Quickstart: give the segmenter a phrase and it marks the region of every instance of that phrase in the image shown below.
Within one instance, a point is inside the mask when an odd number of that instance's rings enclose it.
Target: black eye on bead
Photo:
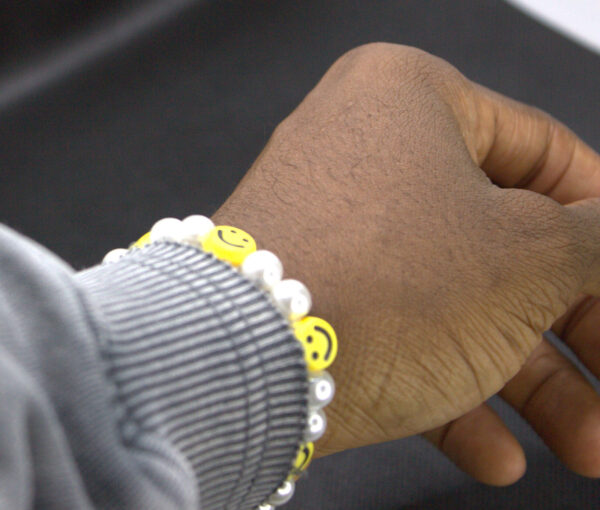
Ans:
[[[319,354],[317,352],[313,352],[312,355],[313,360],[317,360],[319,358]]]
[[[306,341],[307,339],[307,343],[312,343],[313,339],[314,338],[310,335],[308,335]]]

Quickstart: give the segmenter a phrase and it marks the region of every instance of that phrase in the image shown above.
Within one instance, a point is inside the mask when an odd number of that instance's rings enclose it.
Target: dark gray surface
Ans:
[[[35,28],[2,36],[7,49],[0,74],[0,160],[2,167],[0,219],[51,248],[79,268],[96,262],[109,247],[125,245],[161,216],[181,216],[197,211],[211,213],[230,192],[261,149],[275,125],[291,111],[339,54],[361,43],[382,40],[418,46],[450,61],[469,77],[513,97],[542,107],[570,126],[596,149],[600,148],[600,124],[597,120],[600,101],[600,57],[561,37],[499,1],[379,0],[238,1],[133,2],[136,23],[127,25],[129,32],[119,31],[121,2],[109,1],[106,10],[90,7],[77,16],[76,1],[25,3],[3,16],[17,16],[22,27],[43,27],[43,38]],[[346,453],[316,462],[288,509],[302,509],[497,508],[592,509],[600,506],[599,483],[568,474],[509,409],[501,409],[526,446],[530,466],[525,479],[509,489],[486,488],[468,479],[418,438]],[[165,13],[154,17],[158,5]],[[43,65],[46,74],[34,74]]]

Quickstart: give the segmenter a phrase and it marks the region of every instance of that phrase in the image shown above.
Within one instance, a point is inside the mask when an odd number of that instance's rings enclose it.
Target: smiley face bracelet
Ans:
[[[119,248],[109,251],[102,261],[108,263],[118,260],[130,250],[137,249],[154,242],[172,242],[190,245],[212,254],[218,259],[228,263],[270,296],[272,302],[288,320],[295,337],[303,346],[308,378],[308,414],[307,423],[296,457],[291,465],[289,474],[280,487],[259,506],[256,510],[271,510],[288,502],[294,494],[295,483],[309,465],[314,452],[314,442],[324,435],[327,423],[323,408],[332,401],[335,391],[333,378],[326,370],[333,362],[337,354],[337,337],[331,325],[321,318],[307,315],[312,304],[310,293],[301,282],[291,279],[282,279],[283,267],[277,256],[266,250],[257,250],[255,240],[243,230],[229,226],[215,226],[209,218],[199,215],[192,215],[183,220],[164,218],[155,223],[150,231],[126,249]]]

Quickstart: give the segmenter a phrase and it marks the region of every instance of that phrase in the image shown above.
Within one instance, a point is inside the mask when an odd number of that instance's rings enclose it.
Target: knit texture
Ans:
[[[269,296],[227,264],[193,247],[170,243],[155,243],[144,248],[131,251],[117,262],[109,263],[81,272],[76,277],[86,289],[107,333],[100,346],[108,377],[115,387],[115,405],[120,410],[119,428],[124,444],[135,444],[146,434],[158,434],[185,457],[197,480],[201,508],[205,510],[254,508],[279,486],[288,473],[302,435],[307,413],[307,383],[302,351],[287,322],[270,301]]]

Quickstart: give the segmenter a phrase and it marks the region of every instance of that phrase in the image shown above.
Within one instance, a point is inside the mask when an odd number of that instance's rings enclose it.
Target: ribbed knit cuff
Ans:
[[[300,344],[295,340],[287,322],[272,304],[266,294],[228,265],[192,247],[168,243],[157,243],[129,253],[116,262],[104,264],[77,274],[77,278],[88,292],[98,323],[107,333],[108,340],[100,345],[108,376],[116,387],[118,400],[124,412],[118,421],[124,443],[136,443],[136,436],[148,431],[163,437],[186,458],[196,477],[202,510],[254,508],[276,489],[288,474],[306,422],[306,369]]]

